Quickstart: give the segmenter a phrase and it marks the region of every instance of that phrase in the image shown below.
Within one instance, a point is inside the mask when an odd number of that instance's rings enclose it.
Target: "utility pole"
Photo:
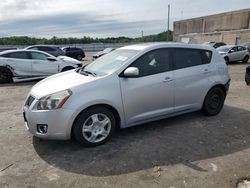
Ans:
[[[144,33],[142,29],[141,34],[142,39],[144,37]]]
[[[167,32],[167,41],[169,41],[169,33],[170,19],[170,4],[168,4],[168,19]]]

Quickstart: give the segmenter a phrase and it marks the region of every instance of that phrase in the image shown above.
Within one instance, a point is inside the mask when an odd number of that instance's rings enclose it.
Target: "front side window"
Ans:
[[[173,49],[173,60],[175,69],[180,69],[189,67],[198,66],[204,64],[210,63],[212,57],[212,53],[211,51],[195,49],[184,49],[179,48],[181,49]]]
[[[139,70],[139,77],[147,76],[160,73],[169,71],[170,70],[169,51],[166,49],[159,49],[147,53],[142,56],[129,66],[132,67],[137,67]]]
[[[35,60],[42,60],[47,61],[48,60],[48,56],[44,54],[35,52],[31,52],[31,58]]]
[[[233,47],[230,51],[232,53],[239,51],[238,50],[238,48],[237,47]]]

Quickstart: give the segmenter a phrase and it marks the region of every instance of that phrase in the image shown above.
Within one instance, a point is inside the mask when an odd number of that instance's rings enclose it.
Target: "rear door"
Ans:
[[[172,59],[174,66],[174,81],[175,91],[174,95],[175,99],[175,112],[183,112],[192,110],[200,108],[203,102],[204,97],[206,93],[211,86],[211,83],[209,79],[211,76],[213,67],[209,64],[212,56],[212,52],[204,50],[183,48],[173,48],[172,51]]]
[[[49,61],[48,58],[49,56],[46,54],[38,52],[30,52],[30,54],[32,61],[32,69],[33,75],[44,76],[52,75],[53,74],[58,73],[60,69],[59,65],[59,61],[55,60],[56,61]]]
[[[247,49],[244,47],[240,46],[236,47],[238,48],[239,58],[238,60],[243,60],[247,52]]]
[[[13,68],[15,73],[19,76],[31,76],[32,74],[31,66],[32,62],[32,60],[31,60],[28,52],[22,51],[18,51],[20,52],[13,52],[6,54],[3,55],[4,61]]]

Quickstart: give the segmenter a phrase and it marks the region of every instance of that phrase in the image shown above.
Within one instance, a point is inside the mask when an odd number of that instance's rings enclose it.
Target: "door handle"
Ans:
[[[164,83],[173,81],[173,79],[169,77],[166,77],[163,81]]]

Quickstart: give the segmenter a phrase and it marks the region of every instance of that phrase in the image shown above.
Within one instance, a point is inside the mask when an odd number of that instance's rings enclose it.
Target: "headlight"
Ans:
[[[48,95],[40,99],[37,106],[37,110],[53,110],[61,108],[63,105],[71,95],[72,94],[71,90],[65,90],[63,91]]]

